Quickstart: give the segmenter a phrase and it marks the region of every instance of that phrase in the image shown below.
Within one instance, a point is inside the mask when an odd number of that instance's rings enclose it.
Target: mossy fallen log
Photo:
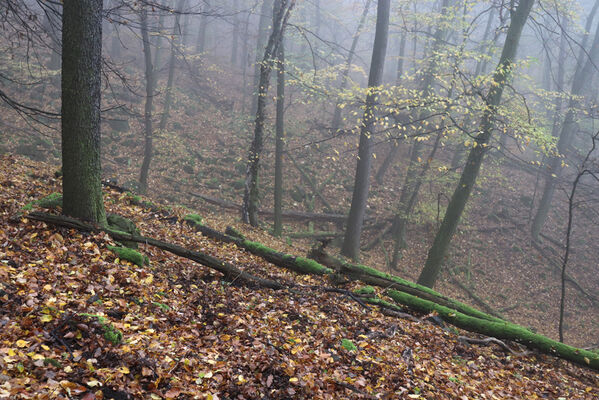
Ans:
[[[510,340],[538,350],[543,353],[562,358],[584,366],[599,370],[599,354],[589,351],[576,348],[535,333],[521,326],[507,322],[490,321],[464,314],[455,310],[409,294],[392,289],[388,289],[385,293],[396,302],[421,312],[427,313],[435,311],[447,322],[459,328],[499,339]]]
[[[282,253],[256,242],[228,235],[208,227],[204,225],[190,224],[197,231],[201,233],[205,236],[225,243],[232,243],[239,247],[244,249],[251,253],[260,257],[273,264],[293,271],[299,273],[307,274],[324,275],[333,274],[332,270],[311,259],[303,257],[298,257]]]
[[[258,277],[243,271],[233,265],[206,254],[184,248],[180,246],[149,237],[141,236],[90,225],[76,219],[61,215],[56,215],[38,212],[33,212],[27,215],[27,218],[44,222],[55,225],[86,231],[98,232],[102,231],[108,233],[115,241],[131,241],[150,245],[191,260],[222,273],[226,281],[233,282],[242,282],[250,286],[259,286],[277,290],[287,287],[277,282],[269,279]]]
[[[332,268],[337,272],[368,284],[384,288],[393,288],[456,310],[467,315],[486,320],[498,322],[504,322],[501,318],[490,315],[458,301],[443,295],[431,289],[406,280],[360,264],[352,264],[332,256],[325,252],[322,246],[310,251],[309,257],[317,261],[322,264]]]

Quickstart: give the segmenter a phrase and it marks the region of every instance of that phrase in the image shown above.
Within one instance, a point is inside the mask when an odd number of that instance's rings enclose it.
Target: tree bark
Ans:
[[[522,31],[535,0],[520,0],[515,11],[511,11],[511,20],[500,59],[493,76],[493,83],[485,99],[487,106],[482,117],[480,131],[475,140],[475,145],[471,150],[466,164],[457,187],[454,192],[448,206],[442,223],[431,247],[424,267],[418,279],[418,283],[425,286],[433,287],[438,276],[443,260],[475,183],[494,128],[494,119],[515,58]]]
[[[147,10],[146,5],[142,4],[140,16],[140,26],[142,38],[145,64],[146,95],[144,111],[144,156],[140,173],[139,183],[141,193],[146,193],[148,185],[148,179],[149,169],[153,153],[153,141],[152,118],[154,87],[155,80],[151,52],[151,45],[149,39],[148,31]]]
[[[377,8],[377,21],[368,85],[369,89],[361,129],[355,178],[351,206],[347,222],[346,233],[341,253],[356,260],[359,254],[361,233],[368,197],[370,182],[370,172],[372,159],[372,142],[371,137],[374,133],[374,127],[377,97],[377,88],[382,82],[388,35],[389,22],[390,0],[379,0]]]
[[[285,140],[284,121],[285,72],[284,67],[285,63],[284,46],[284,42],[282,42],[279,47],[277,63],[278,67],[277,74],[277,91],[276,114],[276,132],[275,155],[275,171],[274,194],[274,236],[281,236],[282,230],[282,201],[284,188],[283,187],[283,156]]]
[[[101,177],[100,142],[101,67],[102,57],[102,0],[65,0],[63,4],[62,19],[62,102],[61,118],[63,189],[63,214],[102,225],[106,224],[106,219],[102,197]]]
[[[277,53],[283,37],[284,30],[290,15],[291,10],[295,4],[295,0],[277,0],[273,9],[273,18],[272,31],[269,40],[265,49],[263,58],[260,64],[260,77],[254,133],[254,137],[249,151],[246,172],[244,197],[241,212],[241,220],[254,226],[258,226],[258,205],[259,201],[258,196],[259,192],[258,181],[258,177],[260,165],[260,159],[263,147],[263,134],[265,118],[266,97],[270,82],[270,76],[272,68],[272,59]]]
[[[595,73],[596,66],[599,62],[599,26],[595,32],[595,36],[590,50],[582,56],[580,53],[579,57],[574,75],[570,92],[570,98],[567,111],[561,126],[557,147],[558,155],[550,157],[546,167],[543,193],[532,223],[531,234],[533,240],[537,240],[548,215],[556,186],[562,171],[562,160],[575,132],[576,124],[577,109],[580,103],[579,97],[585,94],[585,90],[588,90],[587,84],[592,78]]]
[[[250,111],[253,115],[256,115],[261,86],[259,86],[261,77],[261,56],[264,54],[267,38],[269,22],[269,15],[272,15],[273,5],[273,0],[263,0],[262,6],[260,12],[255,58],[254,71],[254,81],[252,87],[256,94],[252,96],[252,101]]]

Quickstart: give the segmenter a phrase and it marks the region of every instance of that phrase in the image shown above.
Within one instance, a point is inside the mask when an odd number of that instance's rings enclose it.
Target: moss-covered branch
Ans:
[[[392,289],[388,289],[385,293],[399,304],[405,305],[415,310],[426,313],[435,311],[447,322],[459,328],[499,339],[510,340],[523,344],[528,347],[536,349],[544,353],[562,358],[599,371],[599,354],[589,351],[576,348],[535,333],[521,326],[507,322],[498,322],[486,320],[464,314],[455,310],[409,294]]]
[[[363,265],[349,263],[328,254],[320,247],[311,250],[309,257],[314,259],[320,263],[328,266],[345,275],[361,281],[367,284],[385,288],[393,288],[456,310],[467,315],[486,320],[498,322],[504,322],[500,318],[487,314],[472,307],[443,295],[431,289],[406,280]]]

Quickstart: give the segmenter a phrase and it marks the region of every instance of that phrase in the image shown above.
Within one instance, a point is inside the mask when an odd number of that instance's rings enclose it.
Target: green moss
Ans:
[[[171,308],[167,305],[163,303],[157,302],[152,302],[152,304],[160,308],[164,311],[169,311],[170,309]]]
[[[372,295],[375,293],[375,289],[371,286],[366,286],[357,289],[353,292],[359,295]]]
[[[140,235],[140,232],[133,221],[122,216],[115,214],[108,214],[107,217],[108,228],[115,231],[126,233],[133,235]],[[136,249],[138,248],[138,244],[136,242],[128,241],[120,241],[120,243],[129,248]]]
[[[184,220],[192,225],[196,225],[200,226],[203,225],[203,219],[200,215],[196,214],[187,214],[184,218]]]
[[[105,317],[93,314],[83,313],[79,315],[90,318],[95,318],[99,323],[103,330],[103,335],[106,340],[114,345],[120,344],[123,338],[122,332],[113,326]]]
[[[25,211],[31,211],[33,208],[33,202],[31,202],[27,204],[20,210]]]
[[[62,207],[62,194],[58,193],[51,193],[51,194],[47,196],[36,201],[35,203],[40,206],[44,208],[51,208]]]
[[[296,257],[286,254],[278,252],[260,243],[247,240],[243,240],[241,243],[242,247],[246,248],[251,252],[266,258],[269,262],[281,261],[294,266],[288,268],[295,270],[293,271],[307,274],[326,275],[330,274],[334,271],[326,267],[311,259],[300,257]]]
[[[235,228],[231,226],[227,226],[225,233],[230,236],[240,239],[245,239],[245,237],[240,231]]]
[[[58,368],[62,368],[62,364],[58,361],[52,358],[45,358],[43,361],[44,365],[51,365]]]
[[[497,322],[503,322],[503,320],[485,313],[459,301],[449,298],[432,289],[401,278],[393,275],[388,274],[367,266],[359,264],[353,264],[341,261],[342,265],[351,270],[359,270],[366,274],[392,281],[405,286],[416,289],[420,291],[442,299],[450,303],[452,307],[466,314],[474,317]]]
[[[131,262],[139,266],[143,266],[145,262],[145,259],[143,255],[137,251],[126,247],[118,247],[109,245],[107,248],[112,251],[120,258]]]
[[[353,343],[351,340],[346,339],[342,339],[341,343],[342,347],[348,351],[356,351],[357,349],[357,348]]]
[[[427,313],[435,311],[447,322],[459,328],[504,340],[511,340],[539,350],[547,354],[556,355],[570,361],[599,370],[599,355],[590,351],[579,349],[556,341],[535,333],[521,326],[507,322],[498,322],[486,320],[467,315],[437,304],[390,288],[386,293],[395,301],[408,306],[416,310]]]

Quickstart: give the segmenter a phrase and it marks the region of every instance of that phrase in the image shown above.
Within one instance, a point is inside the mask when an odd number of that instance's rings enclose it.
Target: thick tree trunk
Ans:
[[[61,112],[63,191],[63,214],[102,225],[106,223],[101,184],[100,133],[102,23],[102,0],[65,0],[63,4],[62,19],[62,106]]]
[[[283,157],[285,137],[284,124],[284,103],[285,81],[285,74],[284,65],[285,61],[284,50],[284,41],[279,46],[277,65],[278,65],[277,78],[277,91],[276,114],[276,133],[275,156],[275,171],[274,194],[274,236],[281,236],[282,230],[282,201],[284,188],[283,187]]]
[[[366,20],[372,0],[367,0],[354,35],[342,75],[339,90],[341,92],[346,89],[349,78],[349,74],[359,39]],[[332,133],[336,133],[339,129],[341,122],[341,114],[342,110],[341,105],[338,100],[335,107],[332,123]]]
[[[418,283],[425,286],[433,287],[437,278],[444,258],[452,238],[475,183],[494,128],[494,119],[515,58],[522,31],[535,0],[520,0],[515,11],[512,11],[511,21],[507,33],[502,53],[493,77],[493,83],[485,100],[487,107],[483,114],[481,122],[480,133],[475,140],[476,146],[471,149],[467,162],[457,186],[447,208],[443,221],[429,251],[425,266],[418,279]]]
[[[144,156],[140,173],[139,183],[141,193],[146,193],[148,185],[148,177],[149,169],[153,153],[153,141],[152,116],[154,89],[155,80],[152,62],[151,49],[148,32],[147,9],[145,5],[142,5],[140,17],[141,26],[140,26],[142,38],[145,64],[146,95],[144,113]]]
[[[263,147],[263,136],[265,117],[266,97],[270,82],[270,76],[272,68],[272,59],[277,53],[283,37],[284,30],[290,15],[291,10],[295,4],[295,0],[277,0],[273,9],[273,18],[272,31],[269,40],[265,49],[263,58],[260,64],[260,77],[254,133],[254,137],[249,151],[246,172],[244,197],[241,212],[242,221],[250,224],[253,226],[258,226],[258,205],[259,201],[258,196],[259,192],[258,183],[258,179],[260,164],[260,159]]]
[[[382,82],[388,35],[390,7],[390,0],[379,0],[377,8],[377,22],[370,69],[368,86],[370,90],[366,100],[366,104],[361,129],[357,163],[352,201],[347,223],[343,246],[341,253],[353,259],[358,259],[360,248],[360,239],[366,208],[370,183],[370,173],[372,158],[372,141],[371,137],[374,133],[374,127],[377,97],[377,88]]]

